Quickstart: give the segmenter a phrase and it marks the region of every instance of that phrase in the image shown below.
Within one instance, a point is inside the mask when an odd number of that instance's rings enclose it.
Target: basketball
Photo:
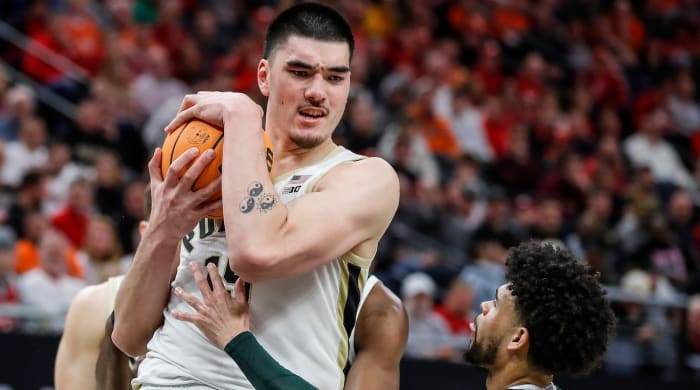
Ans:
[[[162,146],[162,155],[161,170],[164,178],[171,164],[184,152],[193,147],[197,148],[201,154],[208,149],[213,149],[216,154],[214,161],[208,165],[194,183],[192,189],[199,190],[220,176],[222,168],[223,144],[224,133],[221,129],[206,122],[196,119],[191,119],[167,135]],[[263,129],[262,134],[265,144],[266,161],[268,172],[272,173],[273,158],[271,142]],[[207,216],[213,218],[223,219],[223,210],[219,209]],[[221,189],[209,197],[210,201],[221,199]],[[191,162],[179,173],[180,178],[191,165]]]

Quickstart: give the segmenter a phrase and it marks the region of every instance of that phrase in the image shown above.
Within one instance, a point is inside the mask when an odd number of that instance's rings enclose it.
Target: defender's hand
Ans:
[[[173,162],[167,172],[164,179],[161,174],[162,150],[158,147],[148,165],[150,179],[152,202],[152,212],[149,221],[149,231],[159,231],[167,239],[179,240],[190,232],[200,219],[222,207],[222,200],[208,201],[209,197],[221,188],[221,177],[214,180],[202,189],[196,191],[192,191],[192,185],[207,166],[215,157],[211,150],[198,157],[198,150],[193,148],[185,152]],[[178,179],[178,173],[193,160],[195,160],[182,177]]]
[[[233,298],[225,288],[215,265],[211,263],[207,265],[207,270],[214,290],[211,290],[199,266],[195,261],[188,264],[202,295],[202,301],[178,287],[173,292],[195,310],[194,314],[177,311],[172,313],[176,319],[192,323],[216,346],[222,349],[235,337],[239,334],[249,330],[249,321],[248,306],[245,296],[244,282],[240,278],[236,281]]]
[[[248,120],[257,122],[257,127],[262,129],[262,123],[263,109],[245,94],[233,92],[225,92],[203,91],[196,94],[189,94],[185,96],[176,116],[165,128],[165,132],[171,132],[190,119],[195,118],[202,120],[223,129],[225,113],[231,114],[238,121],[243,121]]]

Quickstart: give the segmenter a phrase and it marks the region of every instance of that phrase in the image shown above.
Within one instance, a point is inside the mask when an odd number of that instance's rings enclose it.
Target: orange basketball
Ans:
[[[224,133],[221,129],[206,122],[196,119],[191,119],[167,135],[162,146],[162,158],[161,169],[164,178],[173,161],[190,148],[195,147],[202,153],[208,149],[213,149],[216,154],[214,161],[207,166],[193,185],[192,190],[199,190],[220,176],[222,167],[223,147],[223,139]],[[268,171],[272,175],[273,156],[271,143],[264,129],[262,133],[265,144],[266,160]],[[223,210],[219,209],[207,216],[213,218],[223,218]],[[208,199],[215,200],[221,199],[221,191],[219,190]],[[190,162],[180,173],[180,178],[191,164]]]

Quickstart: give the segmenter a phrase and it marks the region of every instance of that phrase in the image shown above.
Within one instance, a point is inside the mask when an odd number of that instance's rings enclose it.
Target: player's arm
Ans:
[[[111,340],[111,336],[114,325],[114,315],[113,312],[107,319],[104,325],[104,336],[100,344],[98,357],[94,373],[97,390],[120,389],[127,389],[131,387],[130,383],[133,377],[128,358],[124,353],[115,346]]]
[[[293,373],[278,363],[258,342],[254,335],[247,331],[238,335],[224,347],[225,352],[233,359],[241,369],[254,388],[258,390],[310,390],[316,388],[299,376]]]
[[[202,295],[202,301],[178,287],[175,290],[175,294],[194,309],[193,313],[173,311],[173,315],[176,319],[193,323],[214,345],[223,350],[236,362],[256,390],[306,390],[315,388],[302,378],[283,367],[260,345],[254,335],[249,332],[249,307],[245,299],[244,281],[239,278],[234,287],[234,299],[224,287],[223,282],[214,264],[207,265],[207,271],[212,284],[211,290],[198,263],[192,262],[189,267]]]
[[[269,212],[254,210],[243,214],[239,208],[225,207],[224,212],[227,221],[233,221],[232,234],[227,229],[227,241],[232,269],[247,280],[255,281],[303,274],[351,250],[362,257],[372,257],[379,239],[389,225],[398,205],[398,179],[392,168],[383,159],[371,158],[356,162],[341,164],[330,171],[316,184],[313,191],[285,205],[277,199]],[[224,202],[231,202],[232,198],[241,202],[247,198],[236,189],[244,182],[242,178],[225,176],[223,180]],[[262,185],[266,192],[275,193],[271,183]],[[247,180],[254,180],[251,175]]]
[[[326,174],[315,186],[314,191],[285,205],[281,203],[266,169],[263,140],[260,134],[261,115],[252,110],[244,114],[255,119],[243,121],[236,110],[224,110],[224,131],[235,136],[224,136],[223,172],[237,172],[223,177],[222,186],[229,255],[232,270],[249,282],[303,274],[351,250],[364,257],[373,257],[378,240],[386,229],[398,206],[398,178],[391,166],[383,160],[374,158],[339,165]],[[249,196],[258,191],[262,196]],[[256,204],[249,209],[251,200]],[[271,197],[274,204],[268,204]]]
[[[191,191],[192,185],[207,165],[213,160],[213,156],[206,153],[197,158],[198,152],[193,149],[184,153],[173,162],[164,179],[161,173],[162,150],[157,149],[148,165],[151,184],[152,210],[148,225],[137,249],[132,263],[120,287],[115,304],[115,323],[112,339],[116,346],[130,356],[137,356],[146,353],[146,345],[163,320],[162,312],[169,299],[170,293],[170,283],[175,274],[178,262],[180,240],[195,227],[197,222],[206,215],[220,207],[221,202],[206,202],[209,196],[217,190],[220,183],[219,179],[214,181],[201,190]],[[178,179],[178,172],[185,170],[184,175]],[[194,161],[190,167],[185,169],[190,161]]]
[[[106,282],[98,285],[85,287],[77,294],[70,306],[67,315],[63,334],[60,341],[56,357],[54,381],[57,390],[71,390],[76,389],[95,390],[95,365],[98,357],[100,342],[104,335],[104,322],[107,317],[107,303],[109,291]]]
[[[378,389],[399,389],[400,369],[400,362],[408,338],[408,321],[406,312],[400,300],[389,290],[379,283],[373,288],[361,309],[355,329],[355,342],[358,350],[347,379],[345,389],[351,390],[356,389],[369,390]]]
[[[266,169],[266,155],[261,132],[263,110],[245,95],[238,93],[201,93],[186,97],[180,112],[167,129],[171,129],[194,116],[215,124],[223,124],[225,134],[224,141],[223,172],[234,172],[223,175],[222,187],[229,257],[232,270],[249,282],[303,274],[351,250],[362,256],[371,257],[381,236],[386,229],[398,206],[399,188],[396,174],[389,164],[380,159],[372,158],[335,167],[316,184],[313,192],[285,205],[281,203]]]

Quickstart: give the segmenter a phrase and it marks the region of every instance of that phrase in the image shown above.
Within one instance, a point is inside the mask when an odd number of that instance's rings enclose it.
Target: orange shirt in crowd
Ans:
[[[15,273],[20,274],[35,268],[39,266],[39,251],[37,245],[26,239],[22,239],[17,241],[15,248],[16,252]],[[83,278],[84,271],[77,259],[77,253],[75,249],[69,248],[66,254],[68,273],[71,276],[79,278]]]

